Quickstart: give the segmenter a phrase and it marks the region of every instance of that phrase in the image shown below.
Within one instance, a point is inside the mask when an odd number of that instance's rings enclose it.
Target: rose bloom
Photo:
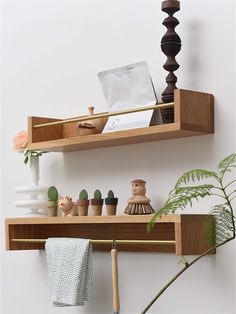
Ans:
[[[28,133],[26,131],[22,131],[18,133],[14,136],[13,140],[14,148],[14,149],[19,152],[22,152],[27,148],[28,144]]]

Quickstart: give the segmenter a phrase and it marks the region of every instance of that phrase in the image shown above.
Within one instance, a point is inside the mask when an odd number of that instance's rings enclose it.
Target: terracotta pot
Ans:
[[[86,216],[88,215],[88,211],[89,201],[90,200],[81,199],[77,200],[77,204],[79,215],[80,216]]]
[[[106,206],[107,212],[107,216],[113,215],[117,215],[116,214],[117,205],[115,205],[107,204]]]
[[[93,216],[97,216],[102,214],[102,208],[104,200],[102,199],[91,199],[92,210],[93,212]]]
[[[91,202],[92,207],[94,205],[101,205],[102,206],[104,202],[104,199],[92,199],[90,200]]]
[[[105,197],[105,202],[107,210],[107,215],[116,215],[116,211],[118,202],[118,198],[113,197],[111,198],[107,197],[106,199]]]
[[[100,216],[102,213],[102,205],[92,205],[93,216]]]
[[[47,205],[48,209],[48,216],[51,217],[57,216],[57,211],[58,205],[57,207],[57,202],[53,201],[48,201]]]

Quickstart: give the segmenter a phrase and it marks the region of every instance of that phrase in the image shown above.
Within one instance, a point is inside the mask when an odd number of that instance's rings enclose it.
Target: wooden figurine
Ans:
[[[95,198],[91,199],[91,204],[93,212],[93,216],[97,216],[102,214],[102,208],[104,200],[103,201],[102,196],[100,190],[96,190],[94,193],[94,197]]]
[[[55,186],[50,186],[47,193],[48,195],[48,200],[47,204],[48,210],[48,216],[53,217],[53,216],[57,216],[58,200],[58,192]]]
[[[58,203],[58,208],[62,210],[62,216],[64,217],[68,216],[69,217],[74,216],[77,214],[74,211],[74,205],[71,197],[70,196],[66,196],[62,198],[61,198]]]
[[[133,196],[132,197],[128,199],[128,205],[126,209],[125,210],[125,214],[134,215],[152,214],[155,212],[151,205],[150,204],[150,199],[145,196],[146,192],[146,186],[145,188],[146,183],[144,180],[138,179],[132,181],[132,192]]]
[[[162,2],[162,10],[169,15],[162,23],[167,29],[167,30],[161,41],[161,48],[163,52],[167,57],[167,60],[163,67],[166,71],[170,71],[166,78],[167,86],[162,95],[162,100],[164,103],[173,102],[174,100],[174,91],[177,87],[176,86],[177,78],[173,72],[179,68],[179,65],[176,60],[175,57],[181,49],[181,40],[177,33],[175,32],[175,28],[179,23],[178,19],[173,16],[176,12],[180,10],[180,2],[177,0],[167,0]],[[164,123],[170,123],[174,122],[174,108],[167,108],[165,109],[161,109],[162,118]]]
[[[105,197],[105,202],[107,210],[107,214],[108,216],[111,215],[116,215],[116,211],[118,202],[118,198],[115,198],[114,195],[113,191],[110,190],[108,193],[108,197],[106,199]]]
[[[80,192],[79,197],[78,201],[77,199],[77,204],[79,215],[80,216],[87,216],[88,214],[88,208],[89,204],[88,195],[87,191],[84,189]]]
[[[100,118],[89,120],[89,119],[85,121],[81,122],[78,123],[78,131],[79,135],[85,135],[96,134],[101,133],[108,119],[107,117],[102,117],[104,118]],[[94,106],[90,106],[89,108],[88,106],[89,116],[93,116],[94,112]]]

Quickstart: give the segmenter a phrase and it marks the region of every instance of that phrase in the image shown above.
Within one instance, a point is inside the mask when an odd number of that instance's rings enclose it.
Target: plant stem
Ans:
[[[148,305],[141,313],[141,314],[145,314],[149,309],[155,302],[164,292],[176,279],[188,269],[200,259],[204,257],[206,255],[213,251],[217,248],[221,246],[234,239],[236,237],[234,236],[230,238],[229,238],[221,243],[212,247],[204,252],[196,258],[189,263],[185,264],[185,267],[181,270],[165,285],[158,293]]]
[[[217,196],[225,199],[225,197],[221,195],[216,193],[212,193],[211,195]]]
[[[236,179],[232,181],[223,188],[225,189],[233,183],[236,182]]]
[[[230,202],[232,202],[232,200],[236,198],[236,196],[234,196],[234,197],[230,199]]]
[[[229,197],[230,196],[226,194],[225,188],[227,187],[224,188],[222,182],[223,178],[219,180],[219,182],[221,187],[220,188],[224,195],[223,197],[224,197],[230,209],[232,221],[233,231],[233,236],[227,239],[221,243],[215,245],[211,248],[207,250],[193,260],[189,263],[185,263],[185,267],[181,270],[164,286],[153,299],[148,305],[141,313],[141,314],[145,314],[149,309],[155,302],[165,291],[174,281],[188,269],[199,260],[209,253],[215,250],[219,247],[229,242],[235,238],[235,225],[233,209],[230,202]]]
[[[232,191],[229,195],[228,193],[228,199],[232,194],[236,193],[236,190]]]

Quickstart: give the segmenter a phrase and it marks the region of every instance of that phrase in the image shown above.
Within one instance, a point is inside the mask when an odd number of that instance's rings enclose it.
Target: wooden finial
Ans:
[[[88,107],[89,115],[93,115],[94,113],[94,106],[90,106]]]
[[[169,15],[162,23],[167,29],[167,31],[163,37],[161,41],[161,48],[163,52],[167,57],[167,60],[163,67],[165,70],[170,71],[166,78],[167,86],[162,95],[162,101],[166,103],[174,101],[174,91],[177,87],[176,86],[177,78],[173,72],[179,68],[179,65],[175,59],[175,57],[181,49],[181,39],[175,31],[175,27],[179,24],[179,21],[173,16],[176,12],[180,10],[180,2],[176,0],[167,0],[162,2],[162,10]],[[169,123],[174,122],[174,112],[173,108],[168,108],[170,109],[165,109],[161,110],[164,123]]]

